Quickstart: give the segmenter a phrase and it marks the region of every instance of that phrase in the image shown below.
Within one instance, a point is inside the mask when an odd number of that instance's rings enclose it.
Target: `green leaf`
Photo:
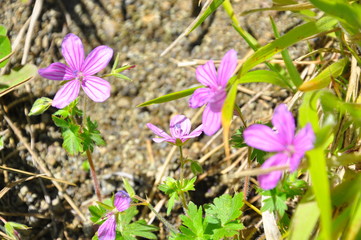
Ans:
[[[63,140],[64,138],[63,146],[66,151],[71,155],[75,155],[79,153],[79,152],[83,152],[83,148],[82,144],[83,142],[81,137],[80,136],[80,128],[79,126],[74,124],[70,124],[68,128],[64,128],[62,132]]]
[[[195,239],[199,240],[204,239],[208,239],[205,235],[205,230],[207,225],[204,221],[202,207],[197,208],[197,206],[192,202],[191,201],[188,205],[188,210],[186,211],[186,215],[181,215],[180,217],[182,221],[183,226],[180,226],[180,230],[182,233],[183,237],[188,237],[188,239]]]
[[[203,173],[203,169],[199,162],[197,161],[191,161],[191,163],[190,167],[193,174],[196,175]]]
[[[152,225],[148,225],[144,219],[142,219],[130,224],[125,226],[124,228],[123,235],[125,231],[127,235],[142,237],[148,239],[157,239],[157,237],[153,232],[158,230],[158,228]]]
[[[24,67],[13,69],[11,70],[10,74],[0,76],[0,97],[8,93],[18,87],[24,84],[32,78],[37,75],[37,67],[31,64],[27,64],[23,66]],[[1,50],[1,45],[0,48]]]
[[[38,98],[34,103],[28,115],[29,116],[38,115],[43,113],[50,107],[52,103],[52,99],[44,97],[40,97],[42,98]]]
[[[290,233],[289,240],[308,240],[313,238],[311,237],[318,222],[320,211],[318,207],[317,202],[313,200],[313,196],[311,191],[308,191],[302,199],[300,203],[298,204],[294,214],[293,215],[289,231]]]
[[[222,226],[224,226],[228,223],[236,219],[241,216],[242,212],[241,213],[241,208],[243,205],[243,194],[241,193],[236,193],[233,198],[230,195],[226,194],[214,199],[214,203],[210,205],[209,206],[206,210],[207,215],[220,220]]]
[[[266,83],[270,83],[284,88],[288,88],[288,85],[287,85],[279,74],[275,72],[266,70],[256,70],[254,71],[248,72],[244,75],[237,79],[237,83],[241,84],[246,83],[261,82]]]
[[[346,0],[331,0],[333,1],[325,0],[310,0],[311,3],[318,8],[326,13],[335,17],[339,20],[343,27],[351,34],[357,34],[361,28],[361,7],[358,3],[351,4]]]
[[[105,208],[104,208],[99,205],[91,205],[93,206],[89,206],[88,209],[91,215],[90,220],[94,223],[98,222],[105,214],[107,212]]]
[[[129,194],[130,198],[133,198],[135,196],[135,192],[133,188],[131,186],[126,178],[122,178],[124,186],[125,189],[128,194]]]
[[[203,13],[202,15],[192,28],[190,30],[187,34],[191,33],[194,29],[196,29],[199,25],[203,23],[207,17],[213,13],[224,1],[225,0],[213,0],[212,2]]]
[[[257,65],[271,58],[272,56],[286,48],[300,41],[313,35],[332,30],[337,23],[337,20],[331,17],[324,17],[315,22],[310,22],[294,28],[279,38],[275,40],[263,47],[259,49],[251,56],[245,61],[241,70],[241,75],[243,75]]]
[[[341,75],[348,62],[348,58],[344,58],[332,64],[325,69],[314,78],[309,81],[303,83],[299,88],[300,91],[308,91],[321,89],[328,86],[331,81],[335,78]]]
[[[228,223],[223,226],[222,228],[214,229],[213,232],[213,238],[214,240],[218,240],[230,237],[232,237],[239,234],[239,231],[243,229],[244,227],[245,226],[241,223],[237,222],[231,222],[233,223]]]
[[[58,116],[52,115],[52,119],[55,125],[61,128],[68,128],[70,123],[68,123],[65,119],[57,117]]]
[[[90,117],[88,117],[86,122],[86,126],[84,128],[83,126],[83,131],[81,134],[82,140],[83,138],[83,146],[85,151],[89,149],[92,152],[94,150],[94,146],[103,146],[106,144],[100,133],[100,132],[97,128],[98,126],[96,121],[92,122],[90,119]]]
[[[156,98],[143,103],[137,106],[138,107],[142,107],[154,104],[162,103],[167,102],[185,97],[191,95],[197,89],[202,87],[204,86],[200,86],[196,87],[184,90],[177,92],[172,93]]]
[[[10,54],[12,50],[11,48],[11,44],[9,38],[5,35],[0,34],[0,60],[5,58]],[[4,67],[7,64],[8,60],[5,60],[0,62],[0,68]],[[0,29],[1,32],[4,32],[4,30],[2,29]]]
[[[7,34],[7,29],[4,27],[6,26],[0,25],[0,36],[6,36]]]
[[[2,136],[0,136],[0,152],[4,147],[4,137]]]
[[[276,194],[271,194],[271,197],[267,198],[263,201],[264,204],[262,208],[261,209],[262,212],[269,210],[271,212],[278,212],[281,217],[283,216],[288,207],[286,203],[287,198],[286,194],[282,193],[278,193]]]

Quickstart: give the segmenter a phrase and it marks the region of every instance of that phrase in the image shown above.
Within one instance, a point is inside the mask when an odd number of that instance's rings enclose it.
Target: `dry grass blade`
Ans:
[[[192,29],[201,17],[203,12],[207,9],[207,7],[211,4],[212,0],[208,0],[204,5],[201,12],[193,22],[178,36],[176,40],[175,40],[162,52],[160,56],[163,56],[169,52],[180,40],[186,36],[188,32]]]
[[[23,178],[18,180],[14,182],[12,182],[6,185],[0,192],[0,199],[13,187],[20,183],[34,179],[40,176],[41,175],[34,175],[36,176],[32,176],[27,178]]]
[[[266,237],[267,240],[277,240],[282,239],[282,236],[278,228],[276,219],[274,213],[267,210],[262,213],[262,219],[265,233]],[[262,206],[264,205],[264,201],[268,198],[270,198],[270,196],[262,196]]]
[[[37,177],[46,179],[62,183],[74,186],[76,186],[76,184],[63,180],[54,178],[49,176],[43,175],[41,175],[25,171],[8,167],[4,166],[0,166],[0,169],[7,171],[17,172],[18,173],[33,176],[37,176]]]
[[[233,176],[235,178],[247,176],[256,176],[266,174],[274,171],[285,170],[289,169],[289,165],[281,165],[283,166],[278,166],[267,168],[259,168],[247,170],[243,171],[238,173]]]
[[[0,239],[4,238],[2,239],[12,240],[14,239],[10,237],[4,233],[0,231],[0,235],[2,238]]]

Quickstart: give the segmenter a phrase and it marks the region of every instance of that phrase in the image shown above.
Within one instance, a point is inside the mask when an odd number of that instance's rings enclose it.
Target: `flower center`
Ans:
[[[288,145],[285,150],[284,153],[287,154],[288,157],[290,157],[295,153],[295,149],[294,145]]]
[[[81,82],[83,81],[84,76],[82,72],[77,70],[76,69],[73,73],[75,77],[75,79]]]

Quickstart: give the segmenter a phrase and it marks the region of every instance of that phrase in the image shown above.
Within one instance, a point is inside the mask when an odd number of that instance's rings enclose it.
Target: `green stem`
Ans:
[[[235,106],[235,109],[239,116],[244,126],[245,129],[247,126],[246,122],[241,111],[241,110],[237,104],[233,105]]]
[[[184,180],[184,167],[185,163],[182,150],[182,146],[179,146],[180,154],[180,162],[181,166],[180,171],[180,181],[182,186],[183,186]],[[187,210],[188,208],[186,203],[186,199],[183,191],[180,191],[180,196],[183,208],[183,209]]]

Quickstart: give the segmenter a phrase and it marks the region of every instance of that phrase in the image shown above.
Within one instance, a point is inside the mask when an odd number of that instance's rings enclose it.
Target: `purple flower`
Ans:
[[[116,216],[114,215],[114,211],[107,213],[106,217],[108,217],[106,221],[102,223],[98,230],[98,239],[101,240],[114,240],[116,237]],[[115,194],[114,199],[114,205],[117,211],[122,212],[128,209],[130,206],[131,199],[126,191],[119,191]]]
[[[38,69],[39,75],[50,80],[67,80],[70,81],[63,85],[53,98],[52,106],[59,108],[63,108],[77,98],[81,86],[86,93],[94,102],[104,102],[110,95],[110,86],[109,82],[101,78],[94,76],[93,75],[106,67],[113,56],[113,51],[110,47],[102,45],[97,47],[90,52],[88,56],[84,59],[84,52],[83,45],[79,37],[71,33],[66,35],[62,43],[62,53],[68,66],[65,64],[58,62],[50,64],[47,68]]]
[[[226,89],[227,84],[229,80],[232,76],[237,66],[237,52],[231,48],[225,55],[222,59],[217,74],[214,63],[211,59],[204,65],[197,67],[196,72],[196,76],[198,81],[202,84],[206,86],[206,88],[202,88],[196,89],[189,101],[189,106],[192,108],[197,108],[207,104],[202,117],[202,121],[204,128],[204,133],[208,135],[212,135],[220,129],[221,125],[221,111],[227,94]]]
[[[171,119],[170,124],[170,130],[171,136],[169,136],[166,132],[161,129],[150,123],[147,123],[147,127],[152,130],[155,134],[159,136],[161,138],[152,138],[155,142],[159,143],[164,141],[176,144],[177,139],[178,139],[183,143],[189,139],[192,138],[199,136],[202,133],[203,129],[202,125],[199,126],[194,130],[190,133],[191,126],[191,122],[188,118],[183,115],[176,115]]]
[[[261,168],[267,168],[277,166],[289,165],[291,172],[295,171],[298,167],[306,151],[310,150],[314,148],[315,135],[310,124],[308,124],[295,135],[295,120],[285,104],[281,104],[276,108],[272,119],[272,123],[276,130],[275,131],[267,126],[259,124],[254,124],[244,130],[244,140],[249,146],[268,152],[273,152],[277,153],[264,162]],[[274,171],[267,174],[260,175],[258,178],[261,188],[267,190],[272,189],[276,186],[282,175],[282,171]]]

